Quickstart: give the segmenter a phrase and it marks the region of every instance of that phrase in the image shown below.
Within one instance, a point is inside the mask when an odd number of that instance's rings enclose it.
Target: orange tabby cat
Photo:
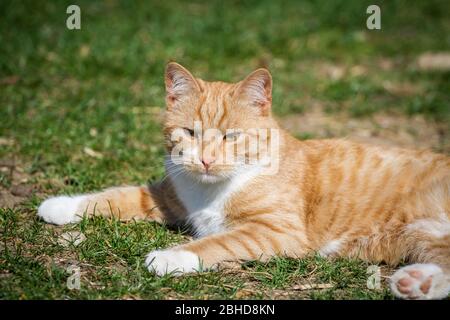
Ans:
[[[78,222],[83,214],[90,215],[117,216],[124,220],[144,219],[175,224],[184,222],[191,227],[196,240],[186,244],[149,253],[145,261],[150,271],[162,275],[170,272],[177,274],[212,268],[222,261],[264,260],[276,255],[299,257],[316,251],[325,256],[358,257],[375,263],[382,262],[395,265],[403,261],[414,263],[401,268],[391,277],[391,289],[396,296],[408,299],[431,299],[447,297],[450,287],[450,157],[423,151],[415,151],[358,144],[344,140],[321,140],[299,141],[280,128],[271,115],[271,101],[272,81],[270,72],[260,68],[239,83],[207,82],[193,77],[190,72],[178,64],[169,63],[166,70],[167,109],[164,130],[168,154],[165,162],[167,178],[153,186],[111,188],[99,193],[51,198],[42,203],[37,213],[47,222],[58,224]],[[245,148],[252,136],[261,138],[263,143],[274,141],[275,152],[267,154],[256,147],[256,161],[248,161],[253,152]],[[210,129],[217,129],[213,139],[206,140],[203,133]],[[268,162],[277,164],[275,173],[264,172]],[[268,129],[266,137],[255,129]],[[223,161],[227,155],[234,155],[233,161]]]

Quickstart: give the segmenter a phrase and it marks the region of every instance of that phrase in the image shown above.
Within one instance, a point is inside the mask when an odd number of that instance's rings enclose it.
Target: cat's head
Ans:
[[[165,76],[166,94],[166,116],[164,131],[168,153],[168,158],[166,162],[167,173],[173,177],[180,174],[192,176],[205,183],[213,183],[224,180],[241,173],[261,163],[267,156],[266,150],[260,146],[268,144],[273,137],[273,130],[278,130],[277,125],[271,115],[272,89],[272,77],[267,69],[258,69],[238,83],[210,82],[195,78],[187,69],[180,65],[172,62],[167,65]]]

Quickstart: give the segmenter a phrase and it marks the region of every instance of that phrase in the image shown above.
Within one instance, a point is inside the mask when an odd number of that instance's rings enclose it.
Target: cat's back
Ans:
[[[336,175],[337,178],[357,174],[375,174],[383,172],[390,173],[398,178],[412,176],[421,174],[420,180],[425,180],[431,176],[436,177],[442,177],[450,174],[450,157],[443,154],[438,154],[428,150],[417,150],[360,143],[344,139],[324,139],[322,140],[311,140],[303,141],[301,145],[301,149],[307,164],[307,169],[315,175],[320,174],[324,174],[328,176]]]
[[[309,239],[319,247],[336,239],[359,237],[375,233],[395,225],[405,225],[419,218],[439,216],[443,212],[450,213],[450,157],[424,150],[420,151],[358,143],[342,139],[330,139],[328,140],[310,140],[301,142],[300,152],[305,160],[301,169],[306,172],[302,182],[305,204],[304,222]]]

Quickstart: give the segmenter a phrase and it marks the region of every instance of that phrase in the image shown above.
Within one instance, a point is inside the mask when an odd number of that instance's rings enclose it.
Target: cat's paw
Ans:
[[[76,196],[72,197],[68,196],[58,196],[46,200],[39,206],[38,211],[38,215],[46,222],[58,225],[63,225],[63,224],[79,222],[82,218],[83,213],[80,210],[80,206],[85,197],[83,196]]]
[[[392,276],[390,280],[391,288],[392,292],[398,297],[404,299],[419,299],[423,300],[428,299],[441,299],[446,298],[450,290],[450,284],[448,281],[447,276],[440,267],[434,264],[412,264],[404,267],[396,271]]]
[[[145,263],[149,271],[156,274],[160,276],[167,274],[175,275],[179,275],[186,273],[200,271],[201,267],[199,256],[192,252],[184,250],[170,249],[165,250],[157,250],[149,253],[146,258]]]

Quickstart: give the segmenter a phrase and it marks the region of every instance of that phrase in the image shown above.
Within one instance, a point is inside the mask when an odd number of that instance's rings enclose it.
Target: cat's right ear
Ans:
[[[200,88],[198,83],[192,74],[185,68],[179,64],[174,62],[167,63],[165,74],[166,100],[167,105],[169,108],[176,104],[177,102],[182,101],[186,97],[199,92]]]

